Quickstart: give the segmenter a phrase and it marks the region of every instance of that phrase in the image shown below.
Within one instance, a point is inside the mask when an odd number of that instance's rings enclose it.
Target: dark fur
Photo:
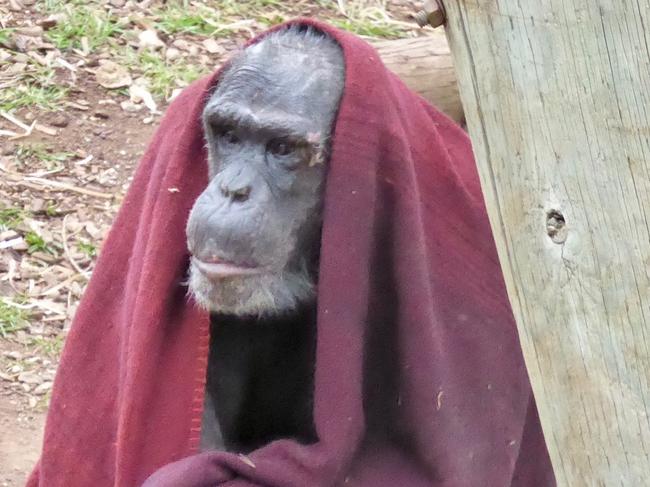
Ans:
[[[216,400],[216,413],[226,449],[236,451],[249,451],[280,437],[291,437],[307,443],[315,440],[312,422],[313,363],[315,346],[315,309],[310,305],[301,310],[288,315],[261,319],[226,316],[216,317],[212,327],[210,355],[207,388]]]

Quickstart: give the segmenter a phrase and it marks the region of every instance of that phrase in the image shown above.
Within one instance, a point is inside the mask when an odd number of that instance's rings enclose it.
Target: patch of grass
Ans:
[[[267,25],[281,22],[292,16],[289,12],[291,7],[279,0],[246,0],[242,1],[228,0],[211,3],[219,6],[213,8],[198,4],[188,4],[188,2],[169,2],[166,7],[157,11],[158,20],[155,28],[167,34],[174,34],[181,33],[200,36],[224,37],[242,29],[240,22],[254,19],[260,23]]]
[[[29,144],[19,146],[15,154],[16,158],[21,162],[26,162],[30,160],[37,160],[43,162],[63,162],[72,156],[74,154],[67,152],[54,152],[49,148],[41,144]]]
[[[128,49],[124,59],[125,64],[129,65],[133,69],[138,71],[146,78],[150,92],[155,96],[167,99],[175,88],[183,87],[193,81],[206,72],[205,68],[201,68],[197,66],[189,64],[182,60],[170,61],[163,59],[159,53],[147,51],[138,52]]]
[[[57,203],[53,202],[54,201],[49,201],[45,209],[45,214],[50,217],[53,217],[58,216],[59,212],[57,207]]]
[[[54,336],[46,337],[33,337],[30,341],[30,345],[36,347],[38,352],[41,352],[48,356],[54,357],[60,355],[62,349],[64,344],[65,338],[64,334],[61,333]]]
[[[156,29],[167,34],[174,34],[181,33],[197,35],[210,36],[214,34],[218,29],[217,25],[218,19],[216,15],[216,11],[208,8],[190,8],[186,5],[172,3],[157,12],[158,20],[155,25]]]
[[[46,37],[60,49],[78,48],[83,49],[82,39],[86,39],[88,47],[91,51],[104,44],[111,38],[124,33],[124,25],[119,18],[99,6],[85,5],[81,2],[79,3],[71,2],[62,7],[62,11],[66,16],[65,20],[60,22],[46,33]],[[48,9],[46,10],[55,10],[55,6]]]
[[[25,241],[28,246],[27,252],[30,254],[40,251],[54,255],[55,253],[55,249],[48,244],[41,235],[33,231],[31,231],[26,233],[24,237]]]
[[[8,45],[12,34],[15,29],[9,28],[3,28],[1,29],[0,30],[0,45]]]
[[[55,78],[56,74],[55,70],[50,67],[43,66],[35,62],[30,61],[23,72],[19,74],[15,84],[0,89],[0,110],[9,111],[22,107],[39,108],[52,110],[60,108],[62,99],[67,95],[68,88],[58,85]]]
[[[77,248],[88,257],[91,258],[95,257],[97,254],[97,247],[93,244],[89,242],[87,242],[79,241],[77,244]]]
[[[389,39],[398,38],[402,35],[403,31],[401,28],[389,24],[375,23],[348,18],[343,20],[337,19],[330,20],[332,24],[340,28],[351,32],[361,36],[375,38],[384,38]]]
[[[23,107],[39,108],[53,110],[60,108],[60,103],[67,93],[67,88],[55,85],[43,85],[39,80],[27,80],[18,85],[6,88],[0,90],[0,110],[9,111]]]
[[[243,9],[254,9],[274,7],[278,8],[285,7],[287,3],[281,0],[251,0],[235,1],[231,0],[226,2],[227,4],[234,5],[239,5]]]
[[[264,10],[277,9],[284,11],[288,11],[292,10],[292,6],[286,4],[290,3],[279,0],[222,0],[220,3],[220,10],[224,12],[224,14],[231,16],[238,16],[244,18],[250,18],[258,14]],[[293,12],[297,9],[293,5]]]
[[[4,231],[11,228],[12,229],[16,227],[22,223],[26,217],[26,213],[23,209],[14,207],[10,207],[6,208],[0,208],[0,231]]]
[[[271,11],[273,12],[261,13],[256,16],[257,22],[264,25],[269,27],[287,21],[292,16],[288,16],[281,12],[277,11]]]
[[[6,338],[8,334],[13,333],[19,330],[26,328],[28,324],[29,314],[27,311],[17,307],[10,302],[0,299],[0,335]]]
[[[343,17],[335,1],[329,0],[314,0],[314,4],[318,5],[321,8],[327,10],[333,15],[326,20],[338,27],[352,32],[358,35],[373,38],[397,38],[402,37],[408,32],[416,29],[415,23],[410,29],[408,25],[403,25],[391,18],[387,10],[385,1],[380,0],[361,2],[346,2],[346,15]]]
[[[379,5],[372,7],[367,6],[363,7],[357,4],[350,3],[347,9],[347,18],[343,19],[332,19],[330,22],[338,27],[349,31],[361,36],[376,38],[397,38],[403,36],[407,29],[392,20],[383,7]]]

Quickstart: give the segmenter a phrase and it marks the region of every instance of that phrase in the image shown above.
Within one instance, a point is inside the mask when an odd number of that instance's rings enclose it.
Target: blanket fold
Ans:
[[[28,487],[146,486],[151,487],[249,487],[386,486],[481,487],[518,486],[543,487],[555,485],[503,281],[468,138],[462,130],[409,89],[384,66],[373,48],[353,35],[312,20],[300,19],[291,22],[311,25],[336,39],[343,49],[346,71],[345,86],[334,131],[326,186],[318,288],[317,348],[315,369],[314,420],[319,442],[305,446],[288,439],[276,441],[246,456],[222,452],[197,453],[209,338],[209,317],[188,298],[183,284],[188,264],[184,230],[190,207],[207,183],[207,169],[200,115],[211,89],[218,83],[219,71],[189,86],[170,106],[142,161],[103,249],[65,345],[52,396],[41,459],[29,480]]]

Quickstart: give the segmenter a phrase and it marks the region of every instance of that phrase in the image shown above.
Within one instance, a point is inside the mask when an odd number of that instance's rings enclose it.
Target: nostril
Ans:
[[[226,185],[220,185],[219,189],[221,193],[224,197],[229,198],[233,202],[244,202],[248,199],[252,189],[253,188],[249,185],[244,186],[234,189],[231,188]]]
[[[246,186],[239,188],[230,192],[230,196],[233,202],[245,202],[249,198],[251,191],[251,186]]]

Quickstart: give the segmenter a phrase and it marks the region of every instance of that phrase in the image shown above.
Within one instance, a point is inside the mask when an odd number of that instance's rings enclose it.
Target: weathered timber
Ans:
[[[459,80],[460,91],[498,249],[545,435],[559,486],[641,486],[650,483],[650,34],[650,1],[594,0],[552,1],[526,0],[444,0],[448,18],[447,30]]]
[[[436,31],[430,36],[406,39],[383,41],[372,43],[377,49],[385,65],[394,72],[404,81],[406,85],[453,119],[458,122],[464,122],[464,117],[459,95],[453,63],[446,37],[443,31]]]

